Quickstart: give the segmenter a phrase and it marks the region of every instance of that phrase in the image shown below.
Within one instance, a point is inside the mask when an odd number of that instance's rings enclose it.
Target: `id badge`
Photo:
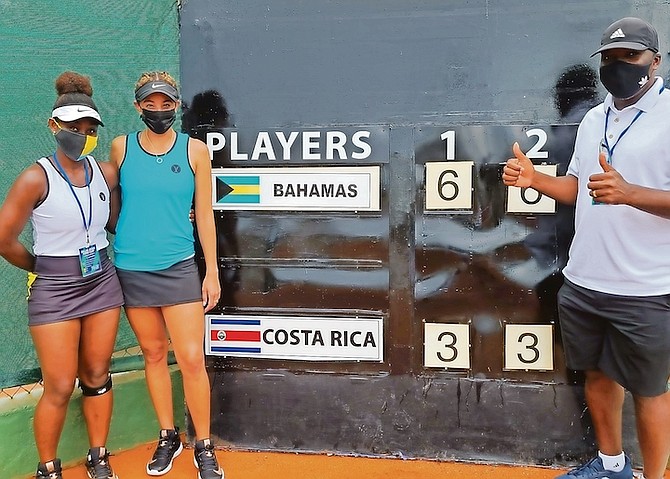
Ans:
[[[611,164],[611,157],[606,143],[604,139],[600,142],[599,149],[599,156],[604,153],[607,164]],[[591,203],[593,205],[604,205],[605,203],[598,202],[595,198],[592,198]]]
[[[89,245],[79,249],[79,255],[80,265],[83,277],[87,277],[97,272],[101,271],[101,265],[99,253],[97,250],[96,245]]]
[[[611,165],[611,158],[609,150],[606,142],[605,139],[602,139],[600,144],[599,147],[599,154],[604,154],[606,162]]]

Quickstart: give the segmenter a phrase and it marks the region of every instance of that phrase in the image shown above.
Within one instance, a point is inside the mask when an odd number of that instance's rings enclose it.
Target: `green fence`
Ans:
[[[74,70],[92,77],[94,97],[106,126],[100,129],[98,146],[93,156],[106,161],[111,141],[115,136],[143,127],[132,105],[134,83],[142,71],[158,69],[169,71],[179,77],[178,1],[172,0],[98,0],[91,2],[68,0],[0,0],[0,63],[3,67],[0,83],[0,200],[4,199],[13,181],[22,170],[40,157],[53,152],[55,143],[46,125],[55,99],[54,79],[64,70]],[[12,396],[15,386],[35,382],[40,376],[27,325],[25,273],[0,259],[0,394]],[[114,370],[141,368],[143,363],[136,353],[136,341],[124,317],[117,338],[117,354],[114,360]],[[23,233],[24,243],[29,246],[31,235],[28,227]]]

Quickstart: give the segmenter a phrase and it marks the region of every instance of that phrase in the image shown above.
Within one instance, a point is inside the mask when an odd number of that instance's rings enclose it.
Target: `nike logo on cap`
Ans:
[[[158,88],[162,85],[160,84],[158,84],[152,83],[151,86],[152,89]]]
[[[77,107],[77,112],[84,112],[89,110],[87,108],[83,108]]]
[[[611,39],[620,38],[625,38],[625,35],[623,31],[619,28],[611,34],[609,38]]]

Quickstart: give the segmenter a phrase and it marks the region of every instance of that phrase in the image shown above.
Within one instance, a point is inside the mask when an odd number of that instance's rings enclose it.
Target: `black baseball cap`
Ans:
[[[637,50],[653,50],[656,54],[659,50],[659,45],[658,34],[654,27],[644,20],[634,17],[625,17],[611,24],[604,32],[601,39],[601,47],[590,56],[593,56],[607,50],[618,48]]]

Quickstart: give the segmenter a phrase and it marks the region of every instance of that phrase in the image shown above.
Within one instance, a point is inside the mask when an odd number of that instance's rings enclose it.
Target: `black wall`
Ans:
[[[592,453],[593,439],[583,401],[579,374],[564,368],[554,301],[571,234],[571,209],[560,207],[551,214],[510,214],[506,208],[506,191],[499,181],[500,165],[511,153],[511,144],[518,140],[526,151],[533,146],[532,130],[546,132],[546,162],[565,172],[577,123],[586,110],[605,95],[595,76],[599,60],[589,56],[599,45],[601,31],[615,19],[629,15],[644,17],[657,26],[662,44],[667,46],[670,12],[663,1],[484,1],[238,1],[190,0],[181,7],[181,67],[185,131],[206,141],[210,133],[239,134],[247,148],[260,131],[283,132],[371,130],[374,138],[374,154],[362,162],[348,158],[307,160],[292,152],[290,159],[234,160],[229,147],[213,152],[213,166],[228,168],[308,166],[380,166],[381,209],[372,212],[216,211],[224,298],[216,313],[296,317],[381,317],[384,329],[384,361],[324,361],[209,357],[213,384],[213,434],[236,447],[540,463],[567,463]],[[504,331],[508,324],[553,325],[553,370],[511,370],[504,364]],[[455,211],[426,209],[426,162],[472,161],[471,207]],[[470,332],[468,368],[426,367],[425,324],[467,324]],[[638,461],[630,413],[625,424],[626,447]],[[440,133],[455,133],[455,155],[451,158]]]

